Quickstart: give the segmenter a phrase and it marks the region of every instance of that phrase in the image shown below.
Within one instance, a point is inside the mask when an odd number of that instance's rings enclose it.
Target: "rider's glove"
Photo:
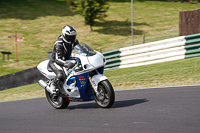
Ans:
[[[73,67],[74,65],[74,64],[70,62],[66,62],[64,65],[64,67],[68,68],[68,69]]]

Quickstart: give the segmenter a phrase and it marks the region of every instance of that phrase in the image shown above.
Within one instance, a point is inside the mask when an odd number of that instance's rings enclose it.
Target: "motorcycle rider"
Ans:
[[[74,64],[70,62],[66,62],[66,60],[69,60],[73,49],[79,42],[76,38],[77,34],[75,28],[71,26],[67,25],[68,26],[63,27],[62,32],[62,34],[58,36],[58,37],[53,48],[53,51],[50,59],[49,66],[51,69],[56,75],[55,80],[54,78],[53,83],[50,88],[52,89],[51,92],[54,93],[59,92],[59,88],[62,93],[62,86],[66,78],[63,70],[62,67],[65,67],[69,69],[69,68],[73,67]]]

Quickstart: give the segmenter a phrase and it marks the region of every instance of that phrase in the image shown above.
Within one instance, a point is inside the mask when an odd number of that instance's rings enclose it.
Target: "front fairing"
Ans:
[[[80,60],[81,58],[82,64],[84,69],[89,69],[96,68],[94,69],[101,67],[105,66],[104,65],[104,59],[102,55],[100,55],[102,54],[97,52],[95,55],[91,56],[84,56],[86,57],[82,56],[79,56]]]
[[[101,53],[94,50],[87,45],[83,43],[82,44],[78,44],[74,49],[72,52],[72,56],[75,57],[76,57],[80,58],[82,65],[84,69],[94,69],[102,67],[105,65],[106,61],[104,57]]]
[[[88,85],[90,74],[92,71],[97,70],[99,74],[103,74],[104,66],[106,61],[105,60],[104,56],[99,52],[95,51],[85,44],[78,44],[74,49],[71,56],[76,58],[74,59],[78,61],[77,70],[75,66],[74,70],[68,77],[65,83],[64,84],[64,88],[68,95],[68,98],[71,99],[75,98],[75,99],[79,100],[88,101],[93,100],[93,96],[92,95],[90,86]],[[99,83],[93,79],[95,83]],[[76,80],[76,84],[74,84],[74,80]]]

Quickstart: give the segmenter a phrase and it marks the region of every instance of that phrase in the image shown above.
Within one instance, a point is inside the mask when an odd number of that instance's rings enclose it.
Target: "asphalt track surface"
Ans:
[[[112,108],[108,109],[102,109],[94,102],[71,102],[67,109],[57,110],[51,107],[45,98],[7,102],[0,103],[0,133],[200,133],[200,86],[184,86],[181,87],[156,88],[120,91],[116,91],[116,101]]]

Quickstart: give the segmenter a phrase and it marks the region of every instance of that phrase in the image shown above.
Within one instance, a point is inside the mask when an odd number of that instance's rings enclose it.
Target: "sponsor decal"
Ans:
[[[96,87],[98,86],[96,84],[95,81],[92,81],[92,82],[95,88]]]
[[[47,75],[47,74],[39,70],[43,75]]]
[[[81,82],[81,87],[85,86],[86,82],[86,78],[83,76],[79,76],[80,84]]]
[[[80,82],[82,85],[87,83],[85,82],[87,81],[80,81]]]
[[[79,80],[85,80],[85,77],[83,76],[79,76]]]

